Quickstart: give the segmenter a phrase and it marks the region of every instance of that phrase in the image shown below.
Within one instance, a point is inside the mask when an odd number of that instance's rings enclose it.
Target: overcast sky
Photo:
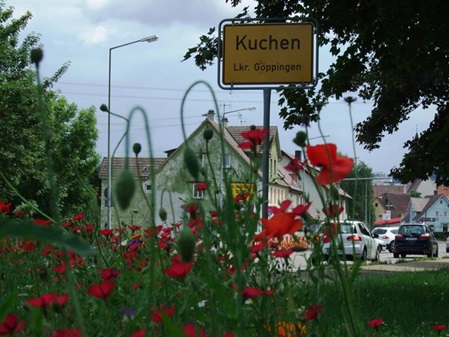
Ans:
[[[263,125],[263,90],[222,90],[217,86],[217,65],[203,71],[197,68],[192,60],[181,62],[188,48],[196,46],[200,36],[207,33],[210,27],[217,27],[222,20],[233,17],[242,8],[234,9],[223,0],[174,0],[164,1],[142,0],[61,0],[6,0],[6,5],[15,7],[15,17],[29,11],[34,15],[23,34],[35,32],[40,34],[44,50],[42,76],[49,77],[65,62],[70,61],[70,68],[54,88],[71,102],[76,103],[79,108],[96,107],[99,133],[97,149],[102,155],[107,155],[107,114],[97,109],[102,103],[107,104],[109,49],[157,33],[159,40],[152,43],[138,43],[112,50],[111,75],[111,111],[127,118],[134,107],[139,106],[146,112],[149,120],[153,154],[159,157],[165,157],[165,151],[179,146],[183,141],[179,118],[183,95],[195,81],[204,81],[214,88],[220,113],[253,107],[257,110],[246,110],[228,114],[229,125]],[[427,128],[434,115],[434,110],[413,112],[410,119],[402,124],[396,135],[387,135],[381,144],[381,148],[370,153],[356,145],[356,157],[372,168],[374,172],[388,172],[393,166],[398,166],[404,153],[403,142]],[[347,104],[343,101],[333,101],[323,110],[321,126],[327,142],[336,143],[339,151],[354,158],[351,123]],[[206,85],[199,85],[188,95],[184,105],[185,125],[189,134],[201,123],[209,109],[214,109],[215,105]],[[270,110],[270,122],[279,128],[282,149],[293,154],[297,148],[291,141],[300,127],[284,132],[278,113],[277,95],[272,91]],[[141,142],[145,156],[149,154],[142,118],[137,113],[132,117],[130,143]],[[116,117],[111,118],[111,153],[125,131],[125,121]],[[352,106],[354,125],[368,117],[371,105],[358,100]],[[319,68],[323,72],[330,61],[325,51],[320,50]],[[319,137],[319,131],[315,125],[310,132],[310,137]],[[117,150],[116,156],[125,155],[124,146]],[[244,5],[251,5],[252,1],[246,0]],[[316,144],[321,141],[315,138],[312,143]]]

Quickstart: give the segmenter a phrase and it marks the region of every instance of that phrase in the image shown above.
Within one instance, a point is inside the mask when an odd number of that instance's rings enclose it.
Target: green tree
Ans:
[[[350,174],[340,184],[341,188],[353,198],[349,199],[349,203],[347,211],[349,218],[364,221],[370,226],[375,220],[375,214],[373,204],[373,197],[372,178],[373,174],[372,169],[363,162],[358,162],[353,168]]]
[[[42,211],[49,213],[50,186],[47,176],[48,172],[43,135],[43,126],[38,101],[38,91],[36,83],[36,73],[33,69],[30,59],[30,50],[39,46],[39,36],[34,34],[27,35],[19,45],[19,35],[33,15],[28,12],[19,18],[13,20],[13,7],[6,7],[4,0],[0,0],[0,171],[5,178],[0,180],[0,199],[13,202],[13,206],[26,208],[21,198],[15,193],[14,188],[21,196],[39,206]],[[51,90],[51,86],[64,74],[68,67],[68,62],[55,72],[54,76],[43,80],[43,93],[44,111],[47,115],[50,138],[49,148],[53,165],[52,169],[57,186],[58,206],[63,216],[82,211],[87,212],[87,208],[96,192],[88,182],[98,169],[99,157],[95,150],[95,143],[98,137],[94,108],[78,110],[77,106],[69,103],[62,97],[58,97],[57,93]]]
[[[391,170],[392,175],[404,183],[435,174],[438,183],[449,183],[449,158],[442,149],[449,148],[449,61],[449,40],[447,36],[449,25],[446,15],[449,11],[449,2],[445,0],[435,0],[430,2],[414,0],[380,1],[349,0],[345,1],[323,0],[258,0],[251,16],[259,18],[289,18],[294,20],[302,16],[314,18],[317,22],[319,45],[328,48],[334,60],[328,69],[318,74],[319,84],[315,89],[303,90],[293,86],[282,92],[280,102],[282,106],[280,116],[284,118],[284,128],[291,128],[297,125],[308,125],[319,120],[321,107],[332,97],[340,100],[346,93],[355,94],[363,100],[374,102],[371,115],[364,121],[356,125],[356,140],[368,150],[375,150],[386,133],[394,133],[417,107],[436,109],[435,118],[427,130],[421,133],[419,138],[408,141],[403,145],[410,150],[404,157],[399,167]],[[202,70],[216,60],[218,41],[212,28],[207,34],[200,37],[200,43],[186,52],[184,59],[195,56],[195,62]],[[237,6],[242,0],[230,0],[230,6]],[[247,6],[239,16],[248,16],[249,10]]]

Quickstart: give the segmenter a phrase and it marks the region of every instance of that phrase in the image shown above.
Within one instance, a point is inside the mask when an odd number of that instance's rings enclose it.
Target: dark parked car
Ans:
[[[426,255],[429,257],[438,257],[438,243],[433,231],[428,226],[424,224],[406,223],[408,224],[403,224],[399,227],[398,232],[395,236],[395,240],[393,252],[394,258],[398,258],[400,254],[404,259],[408,254],[413,255]]]

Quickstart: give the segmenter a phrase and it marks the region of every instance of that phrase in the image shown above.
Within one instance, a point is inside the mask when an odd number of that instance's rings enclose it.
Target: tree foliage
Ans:
[[[372,169],[363,162],[358,162],[353,168],[353,169],[346,179],[339,184],[341,188],[353,198],[349,199],[348,212],[348,216],[353,219],[364,221],[369,225],[375,222],[375,218],[374,209],[372,201],[373,199],[372,178],[373,174]]]
[[[13,7],[6,7],[4,1],[0,0],[0,171],[7,181],[0,179],[0,199],[13,202],[16,207],[24,203],[20,195],[49,214],[50,186],[47,177],[48,170],[43,137],[43,127],[38,103],[39,99],[36,81],[36,73],[31,66],[30,57],[30,50],[39,46],[39,36],[34,34],[26,35],[19,45],[19,35],[33,15],[28,12],[19,18],[13,19]],[[98,170],[99,158],[95,151],[95,143],[98,137],[94,108],[78,110],[77,106],[69,103],[50,89],[53,84],[68,69],[68,64],[63,64],[52,77],[43,80],[43,93],[44,111],[47,115],[50,138],[49,148],[53,164],[52,172],[57,183],[57,191],[58,205],[63,215],[69,215],[77,211],[86,211],[86,207],[96,193],[89,184],[89,179]]]
[[[399,167],[392,169],[392,175],[404,183],[436,174],[437,183],[449,183],[449,158],[439,149],[449,147],[449,139],[445,134],[449,128],[449,55],[448,22],[449,2],[442,0],[428,2],[415,0],[375,1],[347,0],[343,1],[321,0],[258,0],[254,9],[253,18],[287,18],[294,20],[302,16],[314,18],[318,24],[318,41],[321,46],[327,46],[335,60],[329,68],[318,74],[319,86],[313,90],[304,90],[294,86],[281,92],[281,107],[280,116],[284,118],[284,128],[291,128],[297,125],[306,125],[319,120],[321,107],[332,97],[340,100],[346,93],[355,94],[362,99],[373,103],[371,114],[366,120],[356,125],[356,140],[368,150],[375,150],[385,135],[394,133],[417,107],[430,108],[437,113],[431,126],[419,135],[419,139],[406,142],[404,147],[409,149]],[[183,58],[187,59],[194,55],[196,64],[202,68],[213,63],[217,55],[218,38],[211,29],[208,35],[203,35],[198,45],[190,50]],[[232,6],[239,5],[240,0],[227,1]],[[247,16],[250,10],[245,7],[240,16]]]

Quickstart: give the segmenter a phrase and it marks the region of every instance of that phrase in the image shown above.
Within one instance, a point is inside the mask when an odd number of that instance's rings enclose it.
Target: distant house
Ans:
[[[328,192],[328,188],[322,185],[320,190],[317,189],[314,181],[315,177],[318,173],[317,171],[312,172],[306,168],[301,171],[299,178],[295,173],[287,172],[292,182],[290,183],[298,185],[299,195],[300,199],[297,203],[305,203],[307,199],[312,202],[308,212],[311,219],[319,220],[323,220],[325,216],[322,210],[327,207],[323,203],[320,193],[324,193]],[[338,217],[343,220],[347,219],[348,199],[351,198],[348,194],[341,189],[338,189],[340,201],[338,202],[344,207],[343,211]],[[301,151],[296,151],[295,155],[290,154],[282,150],[282,157],[280,163],[280,165],[283,169],[292,159],[296,157],[301,160],[302,155]]]
[[[137,188],[138,192],[142,191],[145,196],[151,193],[151,186],[149,181],[151,170],[156,171],[161,164],[167,159],[165,158],[154,158],[152,161],[148,158],[140,158],[130,157],[128,160],[128,166],[138,184]],[[131,202],[131,207],[125,211],[121,211],[115,204],[113,194],[111,202],[111,223],[117,223],[118,219],[127,224],[145,222],[148,218],[148,212],[142,210],[147,209],[146,202],[141,193],[136,193],[134,198]],[[104,157],[101,164],[99,175],[101,182],[101,189],[102,193],[101,198],[100,213],[101,223],[106,226],[108,218],[108,202],[107,198],[108,194],[108,158]],[[116,178],[125,167],[127,159],[122,157],[113,157],[111,166],[113,187]]]
[[[434,231],[441,232],[447,232],[449,228],[449,199],[444,195],[440,195],[436,194],[429,197],[423,199],[422,203],[417,203],[415,199],[414,202],[410,201],[409,208],[409,212],[410,216],[409,221],[425,223],[430,226],[433,227]],[[425,205],[421,210],[417,209],[414,209],[414,207],[422,207],[424,201],[428,201]]]
[[[220,125],[214,121],[214,112],[210,110],[204,121],[187,138],[179,147],[166,151],[168,158],[158,158],[151,162],[149,158],[139,158],[136,163],[132,164],[136,159],[130,158],[131,168],[142,187],[132,202],[129,210],[123,213],[118,213],[121,222],[134,224],[147,223],[151,213],[147,205],[150,194],[154,193],[156,208],[152,214],[157,214],[160,208],[167,210],[167,223],[174,223],[181,220],[183,212],[182,206],[190,202],[199,201],[207,212],[222,206],[228,191],[234,197],[242,191],[257,191],[260,198],[262,189],[262,170],[253,171],[252,162],[257,161],[262,162],[262,150],[255,154],[248,150],[240,148],[239,144],[245,141],[241,134],[250,130],[250,126],[229,126],[225,124]],[[269,132],[269,182],[268,205],[277,206],[284,200],[292,200],[291,209],[304,202],[306,192],[312,205],[305,217],[317,220],[323,218],[322,211],[323,205],[313,182],[313,177],[310,172],[305,172],[304,179],[300,179],[284,169],[293,156],[281,151],[277,126],[271,126]],[[194,181],[185,166],[184,151],[188,145],[197,156],[201,167],[198,181]],[[100,173],[103,194],[107,187],[107,158],[104,158]],[[124,165],[124,158],[114,158],[112,175],[115,180]],[[103,196],[101,211],[102,222],[107,222],[107,200]],[[204,191],[198,190],[197,182],[202,182],[214,187]],[[150,163],[154,163],[154,187],[149,178],[151,169]],[[348,195],[340,189],[341,203],[345,206]],[[114,227],[118,219],[115,215],[117,209],[114,204],[112,223]],[[203,135],[206,130],[214,136],[207,142]],[[341,218],[346,219],[346,208]],[[225,186],[225,182],[231,184],[230,189]],[[139,162],[139,170],[136,169]]]
[[[374,224],[375,226],[386,225],[396,225],[406,216],[407,212],[407,207],[409,203],[410,197],[408,194],[404,194],[385,193],[374,200],[374,206],[375,210],[376,220]]]

